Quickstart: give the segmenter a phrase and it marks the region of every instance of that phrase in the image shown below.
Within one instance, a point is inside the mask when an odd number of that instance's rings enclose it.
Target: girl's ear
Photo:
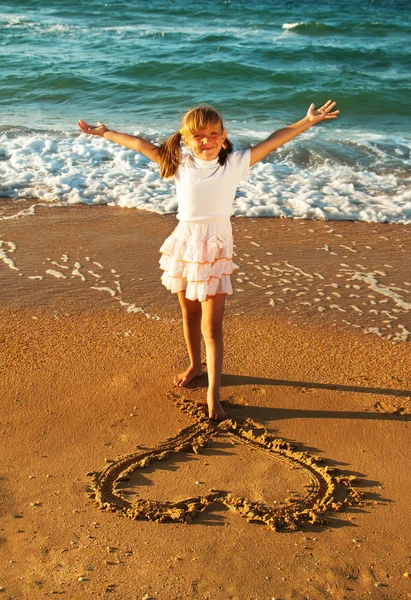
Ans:
[[[222,135],[222,149],[226,150],[226,143],[227,135],[226,130],[223,130]]]

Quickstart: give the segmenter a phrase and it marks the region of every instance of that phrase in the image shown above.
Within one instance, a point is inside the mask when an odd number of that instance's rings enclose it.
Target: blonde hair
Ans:
[[[221,126],[221,130],[224,130],[223,119],[216,109],[211,106],[198,106],[188,111],[184,116],[182,120],[182,126],[180,130],[174,134],[165,142],[161,145],[159,150],[160,164],[160,176],[164,178],[172,177],[178,169],[180,162],[181,144],[181,140],[184,134],[193,135],[201,129],[214,124]],[[225,163],[227,158],[233,151],[233,146],[230,140],[226,138],[220,151],[218,157],[218,162],[222,167]]]

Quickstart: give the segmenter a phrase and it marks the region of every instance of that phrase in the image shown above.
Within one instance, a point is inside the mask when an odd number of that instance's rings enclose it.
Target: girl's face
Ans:
[[[217,158],[224,142],[226,138],[226,131],[221,129],[221,123],[212,124],[200,129],[193,134],[188,134],[184,139],[185,144],[191,149],[195,157],[203,160],[210,161]]]

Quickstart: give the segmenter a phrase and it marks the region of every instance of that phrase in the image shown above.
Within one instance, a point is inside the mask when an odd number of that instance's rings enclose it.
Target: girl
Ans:
[[[181,129],[162,145],[158,146],[142,138],[110,130],[99,121],[96,126],[91,126],[82,120],[77,124],[84,133],[103,137],[111,141],[139,152],[160,165],[160,176],[166,178],[174,178],[177,192],[179,225],[160,248],[161,254],[160,265],[163,270],[162,283],[173,293],[178,295],[182,312],[184,333],[190,364],[188,368],[174,378],[175,386],[181,387],[202,374],[201,361],[201,334],[205,342],[208,377],[207,401],[210,420],[221,420],[227,417],[220,401],[220,385],[223,357],[223,344],[222,325],[226,294],[232,294],[230,275],[236,267],[232,260],[232,234],[230,218],[237,186],[240,181],[247,179],[251,166],[264,158],[271,152],[320,121],[337,118],[339,111],[334,109],[336,103],[330,100],[316,110],[312,103],[305,117],[299,121],[272,134],[266,140],[247,150],[233,152],[233,147],[227,136],[220,114],[211,106],[199,106],[187,112],[183,118]],[[181,152],[181,140],[190,151],[186,155]]]

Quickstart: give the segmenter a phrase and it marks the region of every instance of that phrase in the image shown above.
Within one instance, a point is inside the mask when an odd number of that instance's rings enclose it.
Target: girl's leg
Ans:
[[[222,329],[225,301],[225,294],[218,294],[214,296],[208,296],[206,300],[202,303],[202,332],[205,340],[208,376],[208,384],[207,401],[210,419],[217,420],[221,420],[225,418],[226,414],[220,402],[220,387],[223,358],[223,327]]]
[[[180,387],[187,385],[192,379],[202,374],[201,359],[201,324],[202,308],[201,303],[197,300],[193,301],[186,298],[184,291],[178,293],[178,296],[182,312],[184,336],[190,361],[190,365],[187,370],[174,377],[174,385]]]

